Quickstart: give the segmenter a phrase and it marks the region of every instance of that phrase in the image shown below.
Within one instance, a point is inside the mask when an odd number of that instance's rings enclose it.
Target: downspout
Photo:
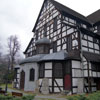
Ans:
[[[89,71],[89,63],[91,62],[87,61],[88,74],[88,83],[89,93],[91,93],[91,81]]]
[[[82,90],[84,93],[84,69],[83,60],[83,56],[82,43],[82,34],[79,28],[81,27],[78,28],[80,35],[80,51],[81,63],[81,69],[83,81],[83,90]]]

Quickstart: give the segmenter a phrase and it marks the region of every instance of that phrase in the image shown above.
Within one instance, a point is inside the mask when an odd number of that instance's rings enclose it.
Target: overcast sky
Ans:
[[[3,46],[4,51],[6,51],[5,47],[6,49],[7,37],[11,36],[9,35],[14,35],[16,34],[19,38],[21,45],[21,51],[23,52],[26,48],[29,42],[33,35],[32,30],[36,21],[37,18],[43,2],[43,0],[0,0],[0,41]],[[59,2],[82,14],[86,16],[90,14],[99,9],[100,9],[100,0],[56,0]]]

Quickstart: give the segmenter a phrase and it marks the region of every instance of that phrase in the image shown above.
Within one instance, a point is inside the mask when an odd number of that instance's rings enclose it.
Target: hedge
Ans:
[[[68,96],[67,99],[70,100],[100,100],[100,91],[99,91],[97,92],[96,92],[89,94],[80,95]]]
[[[17,97],[8,96],[0,95],[0,100],[34,100],[34,96],[29,96]]]

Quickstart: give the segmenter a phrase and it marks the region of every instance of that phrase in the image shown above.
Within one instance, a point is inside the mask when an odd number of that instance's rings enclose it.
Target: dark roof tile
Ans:
[[[83,52],[84,57],[89,61],[94,62],[100,62],[100,54],[98,54],[87,52]]]
[[[99,20],[100,22],[100,9],[95,12],[87,16],[87,19],[93,23],[94,24],[98,22]]]
[[[80,21],[85,21],[85,22],[90,24],[89,20],[84,16],[81,14],[63,5],[53,0],[50,1],[55,5],[58,10],[65,13],[66,15],[69,14],[77,18],[78,19],[82,20]]]

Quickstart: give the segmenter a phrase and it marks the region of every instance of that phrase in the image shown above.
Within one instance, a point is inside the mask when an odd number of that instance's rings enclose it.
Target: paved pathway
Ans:
[[[23,93],[24,97],[25,96],[30,94],[25,93],[22,91],[16,89],[8,88],[7,91],[8,92],[10,93],[15,92]],[[4,91],[5,89],[5,87],[1,87],[3,88]]]
[[[62,98],[58,95],[49,95],[51,96],[43,95],[38,95],[34,97],[36,98],[33,100],[51,100],[49,99],[56,100],[66,100],[68,99]]]
[[[62,98],[62,95],[58,94],[50,95],[52,94],[48,95],[36,95],[34,100],[68,100],[66,98]],[[23,93],[24,97],[25,96],[30,94],[25,93],[22,91],[14,89],[8,88],[8,90],[7,91],[11,93],[12,92],[18,92]]]

